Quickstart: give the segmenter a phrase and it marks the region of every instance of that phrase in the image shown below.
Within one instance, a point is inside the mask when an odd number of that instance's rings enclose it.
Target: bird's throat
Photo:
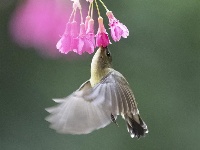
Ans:
[[[98,62],[92,62],[91,67],[91,76],[90,80],[92,88],[94,86],[101,81],[102,78],[104,77],[105,73],[104,69],[100,68],[100,65],[99,67]]]
[[[90,82],[92,87],[99,83],[104,76],[110,71],[110,67],[109,69],[108,66],[103,65],[104,62],[101,59],[101,49],[98,49],[94,56],[93,57],[91,64],[91,75]]]

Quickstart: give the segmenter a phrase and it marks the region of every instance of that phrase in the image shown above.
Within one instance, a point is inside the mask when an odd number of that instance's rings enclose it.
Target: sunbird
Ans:
[[[52,99],[58,103],[56,106],[45,109],[51,114],[45,119],[50,123],[50,128],[55,129],[58,133],[71,134],[87,134],[93,131],[98,129],[103,128],[112,122],[118,125],[116,121],[118,115],[122,116],[126,123],[127,129],[131,137],[139,138],[149,132],[148,131],[147,126],[140,116],[136,101],[132,91],[130,88],[129,84],[123,75],[111,67],[112,57],[110,52],[107,47],[100,47],[96,52],[93,57],[91,64],[91,78],[84,83],[74,92],[65,98],[57,99]]]

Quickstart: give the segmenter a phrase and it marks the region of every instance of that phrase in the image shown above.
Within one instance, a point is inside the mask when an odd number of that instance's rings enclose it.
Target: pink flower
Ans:
[[[101,47],[101,46],[106,47],[110,44],[111,44],[110,39],[109,41],[108,33],[107,33],[103,23],[103,18],[101,17],[98,18],[99,26],[98,31],[96,35],[96,46]]]
[[[90,16],[87,16],[85,20],[85,29],[87,32],[88,24],[88,23],[91,18]]]
[[[95,49],[96,46],[95,45],[95,40],[94,27],[94,20],[92,19],[90,19],[88,23],[87,29],[86,32],[87,37],[92,43]]]
[[[63,53],[67,54],[68,52],[73,51],[77,53],[79,53],[78,50],[78,42],[79,42],[78,38],[77,23],[78,22],[74,21],[71,23],[67,23],[65,31],[63,35],[56,45],[57,49],[59,49],[60,52]]]
[[[87,37],[85,29],[85,25],[86,24],[82,23],[80,25],[80,31],[78,39],[78,47],[77,45],[78,51],[76,52],[80,55],[85,52],[88,52],[90,54],[94,52],[94,46],[91,40]]]
[[[65,31],[61,38],[58,42],[56,46],[57,49],[59,49],[59,52],[67,54],[70,50],[71,51],[70,47],[71,43],[71,23],[67,23]]]
[[[74,20],[71,24],[71,40],[70,49],[77,53],[78,53],[78,37],[77,39],[78,35],[77,22],[75,21]]]
[[[122,38],[120,37],[127,38],[128,34],[129,36],[129,31],[126,26],[119,22],[120,21],[116,19],[113,14],[112,11],[109,11],[105,14],[108,16],[110,29],[111,29],[111,34],[112,38],[115,42],[120,40]]]

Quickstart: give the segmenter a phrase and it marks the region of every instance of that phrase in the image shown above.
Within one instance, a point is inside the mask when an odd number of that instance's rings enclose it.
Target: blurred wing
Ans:
[[[90,99],[95,100],[91,102],[95,104],[96,105],[102,105],[105,107],[107,107],[108,111],[114,115],[114,116],[122,114],[123,115],[126,113],[138,114],[137,104],[136,104],[134,96],[130,88],[128,83],[124,77],[123,76],[123,75],[118,72],[114,70],[110,72],[101,80],[101,82],[95,86],[92,90],[91,94],[86,96],[85,99]]]
[[[50,127],[54,129],[58,132],[60,133],[79,134],[86,134],[91,132],[94,130],[105,127],[107,125],[111,122],[110,115],[106,108],[108,107],[103,108],[101,104],[97,105],[90,99],[84,99],[85,95],[90,95],[91,91],[91,86],[89,81],[86,81],[79,89],[67,97],[62,99],[55,99],[54,101],[60,104],[57,105],[57,106],[45,109],[51,114],[45,119],[51,123]]]

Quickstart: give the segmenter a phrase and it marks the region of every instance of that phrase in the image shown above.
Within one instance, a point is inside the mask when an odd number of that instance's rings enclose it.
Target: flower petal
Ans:
[[[67,54],[67,53],[72,50],[70,50],[71,38],[70,34],[71,30],[71,23],[67,23],[65,31],[60,40],[57,42],[56,47],[58,50],[59,48],[59,52]]]
[[[99,26],[98,31],[96,35],[96,46],[101,47],[101,46],[106,47],[110,44],[111,44],[110,39],[109,41],[108,33],[107,33],[103,23],[103,18],[101,17],[98,18]]]
[[[78,47],[78,37],[77,39],[78,35],[77,26],[77,22],[75,21],[74,20],[71,24],[71,40],[70,49],[77,53],[78,53],[78,49],[77,51]]]
[[[115,42],[120,40],[122,38],[120,37],[127,38],[128,34],[129,36],[129,31],[127,27],[120,22],[118,22],[120,21],[116,19],[111,11],[109,11],[105,14],[108,16],[110,29],[111,29],[111,35],[113,39]]]
[[[89,38],[92,38],[90,35],[91,34],[91,35],[92,36],[92,35],[92,33],[90,33],[87,34],[86,33],[85,29],[85,25],[86,24],[82,23],[80,25],[80,30],[79,37],[76,39],[78,39],[77,48],[78,51],[76,52],[80,55],[81,55],[85,52],[88,52],[90,54],[94,52],[94,45],[91,39]],[[93,38],[94,39],[94,36]]]

